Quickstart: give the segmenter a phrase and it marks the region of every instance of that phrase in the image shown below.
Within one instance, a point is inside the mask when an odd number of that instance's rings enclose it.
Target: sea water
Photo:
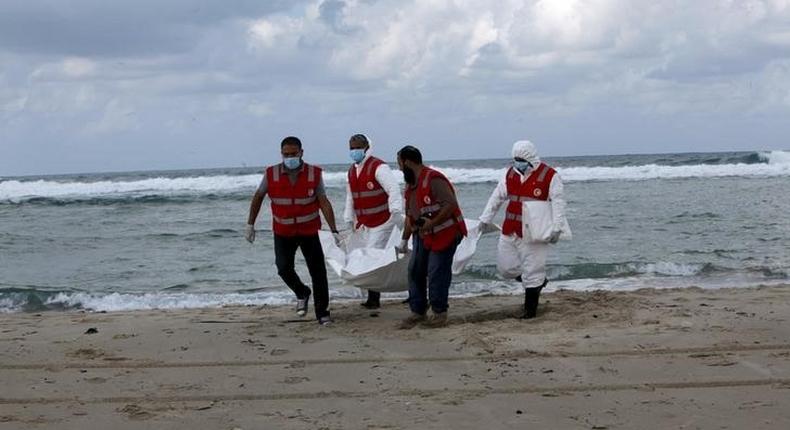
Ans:
[[[267,199],[257,222],[258,236],[253,246],[243,239],[250,199],[261,177],[261,167],[197,170],[0,178],[0,312],[80,308],[103,310],[203,307],[230,304],[290,304],[294,297],[278,277],[274,263],[270,212]],[[695,286],[703,288],[738,287],[789,283],[790,266],[790,151],[598,156],[547,158],[564,180],[573,241],[556,244],[548,259],[549,288],[620,290]],[[459,201],[467,219],[477,218],[509,161],[501,159],[429,162],[446,173],[457,188]],[[484,294],[517,294],[521,286],[498,277],[495,266],[496,234],[482,237],[477,253],[463,274],[455,277],[451,292],[453,296]],[[347,165],[325,165],[325,183],[338,220],[342,216]],[[347,300],[362,297],[360,290],[342,284],[330,271],[331,300]],[[305,283],[310,281],[300,255],[296,266]]]

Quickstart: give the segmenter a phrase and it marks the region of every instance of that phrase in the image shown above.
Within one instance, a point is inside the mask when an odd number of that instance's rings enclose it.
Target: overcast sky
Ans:
[[[290,133],[303,139],[307,160],[322,163],[348,161],[347,137],[360,131],[372,137],[377,155],[392,161],[395,150],[406,143],[419,146],[430,159],[507,157],[513,140],[526,138],[535,142],[543,156],[790,148],[790,0],[721,1],[551,0],[530,1],[350,0],[275,1],[155,0],[27,0],[0,2],[0,175],[262,165],[278,160],[280,139]]]

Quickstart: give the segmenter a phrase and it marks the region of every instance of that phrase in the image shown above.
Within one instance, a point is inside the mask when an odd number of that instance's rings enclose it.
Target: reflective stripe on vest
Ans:
[[[537,179],[538,182],[543,182],[547,173],[548,173],[549,169],[547,165],[543,164],[541,165],[544,166],[544,167],[541,172]]]
[[[368,215],[388,211],[389,207],[388,204],[384,204],[373,208],[362,209],[353,211],[358,215]]]
[[[386,192],[382,187],[382,189],[370,191],[357,192],[353,192],[352,195],[353,198],[361,198],[374,197],[386,193]]]
[[[532,197],[526,196],[521,196],[521,197],[514,195],[508,195],[508,199],[513,202],[521,202],[539,200]]]
[[[441,207],[439,204],[433,204],[435,205],[425,206],[420,209],[420,213],[423,214],[440,211]]]
[[[274,216],[273,215],[273,219],[277,222],[281,224],[288,225],[299,224],[314,220],[319,216],[318,211],[309,215],[293,218],[282,218]]]
[[[307,205],[312,203],[316,201],[316,196],[312,196],[312,197],[292,199],[290,198],[271,198],[272,202],[279,205]]]
[[[510,213],[506,213],[505,215],[505,219],[507,220],[511,220],[520,221],[522,220],[522,217],[523,216]]]
[[[283,169],[283,165],[281,164],[276,166],[273,170],[273,180],[276,182],[280,180],[281,170]],[[313,182],[315,178],[315,175],[314,166],[310,165],[308,165],[308,179],[307,177],[308,182]]]
[[[456,220],[452,217],[447,220],[444,222],[432,228],[432,232],[435,233],[450,227],[454,225],[457,222],[464,222],[463,216],[459,216]]]

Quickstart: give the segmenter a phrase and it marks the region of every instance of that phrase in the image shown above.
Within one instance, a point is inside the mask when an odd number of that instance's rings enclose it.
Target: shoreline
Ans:
[[[581,292],[563,290],[542,294],[538,319],[518,320],[522,296],[482,296],[450,299],[448,327],[395,330],[397,322],[408,315],[407,306],[388,299],[378,311],[365,310],[353,302],[332,305],[333,326],[321,328],[313,318],[297,319],[291,305],[102,312],[72,311],[0,314],[0,376],[5,383],[0,398],[0,429],[165,428],[213,429],[296,428],[519,428],[528,425],[547,425],[553,428],[790,428],[787,399],[790,389],[790,285],[711,290],[698,288]]]
[[[173,292],[163,291],[126,293],[114,292],[101,293],[30,290],[27,294],[44,293],[51,297],[35,297],[34,303],[15,303],[13,310],[0,307],[0,315],[76,312],[103,313],[168,310],[185,311],[193,310],[254,307],[282,307],[287,308],[295,303],[292,292],[283,287],[276,291],[262,291],[255,293],[235,291],[231,292]],[[702,291],[713,291],[721,289],[739,289],[781,287],[790,284],[787,280],[756,280],[742,279],[736,280],[708,279],[707,284],[671,278],[639,278],[625,277],[608,280],[610,289],[600,289],[607,279],[586,279],[553,281],[543,290],[545,294],[563,291],[585,293],[600,291],[620,293],[630,293],[644,290],[673,291],[695,290]],[[515,283],[497,279],[493,287],[487,286],[488,292],[477,288],[479,283],[462,280],[454,283],[450,291],[450,300],[463,300],[490,296],[513,297],[523,295],[523,288]],[[346,306],[365,299],[363,291],[350,285],[330,286],[330,305]],[[398,303],[407,297],[407,291],[382,293],[382,301]],[[345,290],[337,296],[339,288]],[[25,294],[23,291],[15,291],[16,294]],[[457,291],[462,285],[465,291]],[[20,299],[9,298],[9,302]],[[31,310],[22,308],[34,306]],[[633,288],[632,284],[642,284]]]

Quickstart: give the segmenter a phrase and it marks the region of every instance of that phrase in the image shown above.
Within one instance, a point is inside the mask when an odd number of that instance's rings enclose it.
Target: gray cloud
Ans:
[[[190,49],[206,28],[217,25],[226,20],[255,17],[290,9],[295,3],[284,0],[276,1],[238,0],[230,3],[207,0],[177,0],[167,1],[141,0],[130,2],[117,2],[98,0],[32,0],[21,2],[0,2],[0,48],[26,54],[90,56],[108,57],[145,56],[183,52]]]
[[[215,2],[194,0],[119,2],[54,1],[0,2],[0,174],[262,164],[277,158],[270,146],[289,133],[304,137],[310,157],[321,162],[344,161],[344,142],[353,131],[369,133],[384,157],[406,142],[426,146],[426,156],[434,158],[487,157],[494,151],[505,153],[513,140],[526,137],[545,145],[547,155],[784,147],[790,109],[790,27],[790,4],[777,0],[738,2],[704,0],[678,9],[676,2],[635,2],[622,0],[576,1],[457,2],[347,1],[328,0]]]

